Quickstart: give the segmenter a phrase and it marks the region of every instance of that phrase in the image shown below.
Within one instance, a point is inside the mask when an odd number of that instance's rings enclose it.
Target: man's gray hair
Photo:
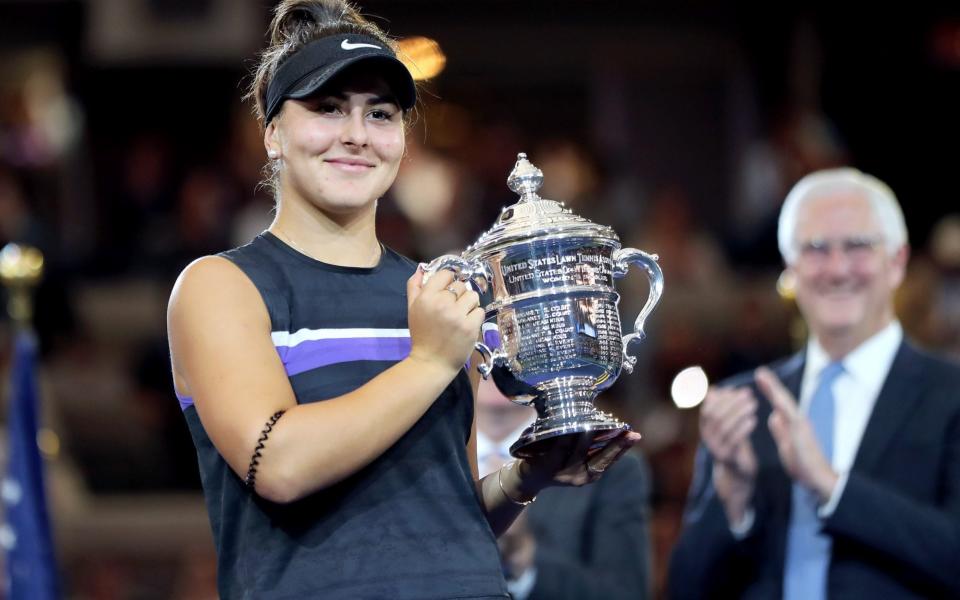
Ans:
[[[778,244],[780,252],[786,264],[791,264],[796,260],[798,251],[795,236],[797,219],[801,206],[811,199],[839,192],[856,192],[865,196],[881,226],[883,233],[883,240],[889,253],[892,254],[908,243],[908,235],[902,210],[891,188],[877,178],[853,168],[848,167],[817,171],[805,176],[793,186],[786,198],[780,212],[778,230]]]

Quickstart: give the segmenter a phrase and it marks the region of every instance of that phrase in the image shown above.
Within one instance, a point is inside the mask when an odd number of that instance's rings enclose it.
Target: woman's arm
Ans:
[[[501,480],[505,488],[501,490],[497,477],[502,474],[496,471],[480,479],[477,452],[477,427],[476,423],[478,390],[480,382],[480,375],[475,366],[484,358],[478,353],[473,353],[468,370],[473,393],[474,417],[470,437],[467,448],[467,454],[479,498],[486,517],[495,535],[499,536],[507,530],[524,508],[522,504],[512,501],[505,496],[504,491],[514,494],[509,497],[519,501],[524,501],[533,497],[537,491],[531,493],[520,490],[519,481],[508,475],[507,470],[503,471]]]
[[[271,415],[280,410],[286,411],[271,432],[260,457],[256,478],[256,492],[273,502],[289,502],[336,483],[363,468],[397,441],[427,410],[462,367],[472,347],[483,316],[475,293],[468,291],[457,299],[445,289],[454,276],[441,270],[423,286],[419,271],[408,283],[408,304],[412,346],[411,355],[351,393],[322,402],[298,405],[270,336],[270,319],[255,285],[232,263],[225,258],[209,257],[194,262],[182,273],[173,290],[168,311],[168,328],[175,380],[179,393],[190,393],[206,432],[232,469],[244,478],[259,436]]]

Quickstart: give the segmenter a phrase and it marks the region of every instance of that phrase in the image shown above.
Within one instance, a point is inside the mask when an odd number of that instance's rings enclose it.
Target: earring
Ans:
[[[272,148],[268,150],[268,156],[271,160],[275,160],[280,157],[279,156],[279,152],[275,149]]]

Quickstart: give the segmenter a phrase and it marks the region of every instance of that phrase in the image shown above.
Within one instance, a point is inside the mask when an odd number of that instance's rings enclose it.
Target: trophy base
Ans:
[[[538,413],[538,419],[522,433],[520,437],[510,448],[511,455],[517,458],[529,458],[549,453],[551,448],[563,437],[566,442],[567,436],[581,436],[592,441],[598,437],[606,439],[620,432],[629,430],[630,426],[609,414],[599,410],[592,404],[597,392],[592,382],[586,386],[577,386],[568,381],[560,385],[553,385],[542,390],[535,403]]]

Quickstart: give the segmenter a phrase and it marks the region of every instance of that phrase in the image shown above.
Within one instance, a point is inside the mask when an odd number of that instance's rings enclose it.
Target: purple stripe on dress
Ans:
[[[183,396],[178,393],[176,395],[180,405],[181,410],[184,411],[190,406],[194,404],[192,397],[187,396]]]
[[[501,339],[498,330],[494,328],[490,328],[483,331],[483,336],[484,344],[488,346],[492,350],[501,347]]]
[[[343,338],[310,340],[302,342],[292,347],[278,346],[277,350],[284,363],[288,377],[317,368],[334,364],[362,360],[398,361],[408,357],[411,347],[410,337],[378,337],[376,338]]]

